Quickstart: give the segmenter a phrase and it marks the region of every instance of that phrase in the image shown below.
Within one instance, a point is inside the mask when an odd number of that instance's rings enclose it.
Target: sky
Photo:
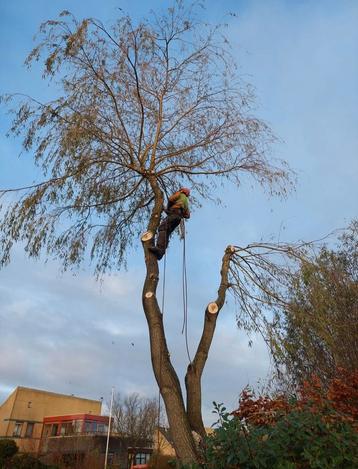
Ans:
[[[204,201],[202,208],[195,211],[187,225],[187,247],[189,315],[189,346],[193,354],[200,334],[206,305],[215,298],[219,280],[220,259],[227,244],[244,244],[270,238],[288,241],[317,239],[337,228],[345,227],[357,214],[358,188],[358,133],[358,54],[358,3],[354,0],[260,0],[220,1],[208,0],[202,18],[210,22],[228,21],[227,34],[242,77],[256,88],[255,115],[268,122],[280,141],[271,149],[274,157],[285,159],[297,174],[297,189],[284,200],[271,198],[260,188],[245,180],[239,190],[227,186],[220,194],[225,203],[220,208]],[[138,240],[138,249],[131,253],[127,271],[107,275],[97,283],[90,268],[83,268],[75,275],[61,272],[58,262],[28,261],[20,245],[14,249],[11,265],[0,271],[0,403],[18,385],[108,401],[112,386],[124,395],[135,391],[149,398],[158,394],[151,367],[147,327],[141,304],[141,290],[144,277],[144,264]],[[34,35],[42,21],[56,17],[61,10],[68,9],[78,17],[95,16],[108,25],[121,8],[136,17],[145,16],[150,11],[170,4],[164,1],[64,0],[18,0],[0,3],[0,92],[23,92],[42,99],[51,97],[52,90],[42,80],[38,68],[28,71],[22,63],[32,47]],[[257,387],[269,377],[273,367],[267,350],[260,337],[253,337],[253,347],[248,346],[249,338],[236,327],[234,306],[229,300],[221,312],[203,380],[203,411],[206,424],[212,423],[212,401],[224,402],[230,408],[235,407],[240,391],[248,384]],[[171,357],[182,379],[188,363],[181,329],[183,317],[180,281],[182,246],[178,238],[173,238],[168,252],[164,318]],[[16,186],[32,181],[37,176],[31,161],[31,154],[23,154],[19,159],[20,147],[18,139],[4,137],[10,123],[5,108],[0,107],[0,188]]]

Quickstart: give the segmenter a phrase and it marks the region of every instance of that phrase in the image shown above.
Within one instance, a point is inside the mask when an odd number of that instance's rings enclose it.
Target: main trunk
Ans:
[[[171,363],[163,329],[163,318],[158,306],[153,283],[157,283],[156,276],[153,277],[154,266],[152,266],[151,271],[146,279],[143,290],[143,306],[147,319],[149,330],[151,354],[151,358],[154,372],[165,406],[172,437],[177,455],[183,462],[189,462],[196,461],[197,458],[195,445],[187,417],[183,399],[179,380]],[[146,261],[151,265],[151,260]]]
[[[158,227],[163,206],[163,196],[155,180],[150,180],[155,197],[155,203],[148,226],[149,236],[142,237],[146,267],[146,276],[143,288],[142,301],[145,314],[148,323],[150,342],[152,366],[165,406],[175,450],[178,457],[182,462],[187,463],[198,461],[198,454],[192,431],[204,437],[205,433],[201,412],[201,377],[208,355],[214,333],[218,314],[224,303],[226,291],[228,287],[228,274],[230,259],[234,249],[229,246],[226,250],[222,261],[221,276],[221,281],[216,302],[210,303],[206,309],[203,333],[194,360],[189,366],[185,380],[187,393],[187,410],[186,410],[178,377],[171,363],[163,325],[163,317],[159,307],[156,294],[159,278],[158,260],[148,248],[154,242],[154,235]]]
[[[195,443],[187,416],[179,380],[175,371],[171,363],[163,326],[163,317],[158,304],[156,294],[159,277],[158,263],[155,257],[148,249],[154,239],[142,240],[145,254],[146,270],[146,276],[143,288],[142,301],[148,325],[150,341],[151,357],[154,374],[160,390],[165,406],[175,450],[178,458],[184,463],[188,463],[197,461],[197,453]],[[155,186],[156,200],[148,228],[154,234],[159,224],[163,202],[162,195],[159,190]]]

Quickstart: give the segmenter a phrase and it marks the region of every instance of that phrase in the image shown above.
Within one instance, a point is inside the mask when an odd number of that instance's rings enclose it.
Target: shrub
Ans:
[[[358,430],[358,370],[350,372],[340,368],[335,372],[335,378],[331,379],[328,385],[328,388],[324,388],[321,381],[313,375],[309,381],[305,381],[299,390],[297,397],[293,397],[289,399],[285,396],[276,396],[272,398],[268,396],[262,396],[255,398],[254,394],[248,387],[241,393],[239,409],[233,413],[241,420],[254,425],[274,424],[282,415],[295,410],[309,410],[314,413],[318,413],[324,416],[325,421],[338,421],[350,423]]]
[[[222,404],[215,404],[215,411],[218,415],[218,428],[207,438],[204,453],[205,462],[204,467],[210,469],[352,469],[358,467],[358,430],[357,426],[358,396],[358,376],[357,372],[349,373],[340,370],[340,376],[333,380],[325,391],[318,379],[314,379],[304,384],[297,397],[290,399],[283,396],[272,398],[265,396],[256,397],[249,389],[245,389],[241,395],[239,410],[229,414]]]
[[[313,413],[309,410],[293,410],[278,419],[275,425],[266,424],[257,426],[244,424],[240,419],[227,413],[221,413],[222,425],[207,439],[206,454],[206,467],[212,469],[232,469],[240,467],[242,469],[292,469],[296,468],[329,469],[339,468],[352,469],[358,467],[358,435],[351,425],[345,422],[336,422],[332,424],[324,421],[322,415]]]
[[[1,439],[0,442],[0,467],[9,459],[10,459],[18,452],[18,448],[15,441],[10,439]]]

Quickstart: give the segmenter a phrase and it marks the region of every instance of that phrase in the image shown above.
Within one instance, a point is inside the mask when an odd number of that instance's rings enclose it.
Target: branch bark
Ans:
[[[205,313],[203,331],[194,359],[188,366],[185,381],[187,396],[187,413],[190,424],[192,430],[196,432],[204,438],[206,434],[202,418],[201,407],[201,378],[208,356],[216,326],[216,322],[220,311],[224,304],[227,290],[229,285],[228,282],[228,276],[230,260],[235,250],[234,246],[228,246],[222,259],[221,276],[221,282],[218,291],[217,299],[213,303],[209,303],[206,309]]]

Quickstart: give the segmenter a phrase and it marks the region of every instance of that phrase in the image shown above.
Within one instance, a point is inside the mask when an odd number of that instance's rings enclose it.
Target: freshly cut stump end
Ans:
[[[154,293],[150,291],[149,291],[145,293],[145,297],[148,298],[149,298],[153,297]]]
[[[141,237],[141,241],[144,242],[148,241],[153,238],[153,233],[150,231],[148,231],[144,233]]]
[[[218,305],[214,302],[210,303],[209,304],[207,307],[208,312],[211,314],[216,314],[218,311]]]

